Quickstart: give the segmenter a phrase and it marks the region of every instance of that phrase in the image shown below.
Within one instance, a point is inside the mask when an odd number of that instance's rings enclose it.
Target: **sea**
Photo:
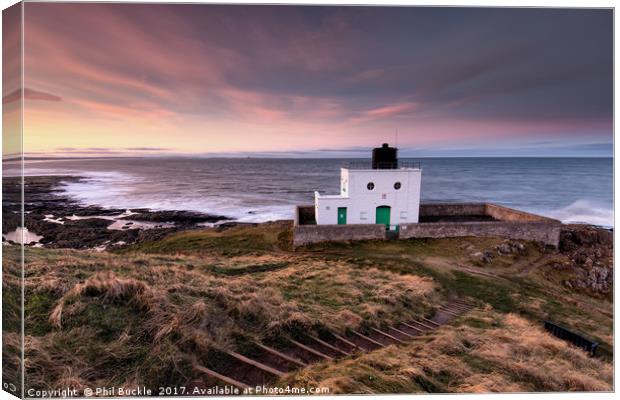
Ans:
[[[340,168],[351,162],[368,160],[334,159],[224,158],[115,158],[40,160],[26,161],[25,175],[73,175],[85,177],[81,182],[62,182],[59,188],[83,205],[96,205],[114,208],[149,208],[157,210],[189,210],[227,216],[242,222],[259,222],[292,218],[296,204],[312,204],[315,189],[325,194],[339,193]],[[421,158],[407,161],[421,162],[422,174],[422,202],[492,202],[558,219],[567,223],[587,223],[613,228],[613,158]],[[15,166],[5,165],[4,175],[14,175],[19,173]]]

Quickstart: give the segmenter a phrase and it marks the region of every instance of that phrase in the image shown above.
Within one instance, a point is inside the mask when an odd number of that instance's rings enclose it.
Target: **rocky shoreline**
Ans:
[[[29,232],[26,244],[54,248],[96,249],[102,250],[120,247],[147,240],[155,240],[172,233],[185,230],[231,223],[228,217],[188,211],[157,211],[146,209],[118,209],[81,205],[64,194],[61,188],[63,183],[82,180],[82,177],[70,176],[34,176],[25,178],[24,193],[24,224]],[[21,177],[3,177],[3,202],[2,207],[3,217],[2,232],[3,244],[14,244],[15,231],[20,225],[20,217]]]

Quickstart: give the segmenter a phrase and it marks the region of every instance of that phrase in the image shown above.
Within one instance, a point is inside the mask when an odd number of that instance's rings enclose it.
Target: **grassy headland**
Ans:
[[[319,363],[281,377],[280,383],[329,386],[333,392],[349,393],[559,390],[612,390],[612,305],[608,298],[571,289],[543,272],[565,255],[548,252],[531,243],[511,243],[516,250],[503,254],[496,249],[505,243],[502,239],[472,238],[331,244],[290,251],[290,224],[275,223],[181,232],[159,240],[145,241],[114,252],[26,248],[26,385],[35,388],[118,386],[203,386],[205,378],[197,366],[224,370],[228,361],[221,351],[247,352],[253,341],[274,342],[306,332],[334,331],[385,325],[422,316],[431,316],[448,297],[458,295],[475,301],[479,308],[438,331],[435,338],[332,362]],[[542,320],[551,319],[601,342],[600,357],[594,359],[542,331]],[[7,247],[5,268],[15,268],[10,261],[17,247]],[[482,263],[477,254],[491,251],[494,257]],[[15,282],[5,281],[4,291],[15,289]]]

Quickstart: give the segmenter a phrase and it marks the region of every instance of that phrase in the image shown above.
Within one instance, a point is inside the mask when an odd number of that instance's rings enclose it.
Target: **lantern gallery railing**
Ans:
[[[371,169],[421,169],[421,165],[419,161],[400,161],[388,162],[375,162],[374,164],[370,161],[351,161],[344,164],[343,168],[358,170]]]

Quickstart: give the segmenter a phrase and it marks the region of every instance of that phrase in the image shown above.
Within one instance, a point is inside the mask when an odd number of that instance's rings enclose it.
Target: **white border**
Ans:
[[[398,1],[382,0],[356,1],[346,0],[332,1],[328,0],[264,1],[251,0],[239,1],[186,1],[164,0],[153,0],[151,1],[129,1],[135,3],[200,3],[261,4],[303,4],[326,5],[367,5],[390,6],[445,6],[492,7],[546,7],[569,8],[615,8],[615,2],[608,0],[592,0],[588,1],[568,0],[540,0],[536,1],[494,0],[483,0],[473,1],[459,0],[437,1],[430,0],[422,1]],[[457,394],[469,399],[488,398],[506,400],[541,398],[548,399],[554,399],[559,397],[569,399],[610,399],[610,393],[537,393],[533,394]],[[619,41],[619,35],[614,22],[614,98],[618,88],[618,83],[616,79],[618,69],[617,56],[617,45]],[[618,197],[620,179],[615,173],[620,165],[620,161],[614,157],[614,208]],[[615,117],[619,110],[618,104],[614,100],[614,155],[615,156],[618,144],[616,140],[616,121]],[[454,395],[429,395],[422,394],[415,397],[439,399],[453,399]],[[404,399],[412,397],[412,395],[377,395],[376,398]],[[5,9],[17,2],[9,0],[0,0],[1,9]],[[3,391],[0,391],[0,400],[7,400],[16,398]],[[347,395],[348,399],[365,399],[369,396]],[[618,331],[618,321],[614,312],[614,332]],[[614,366],[614,385],[618,380],[618,369]],[[614,279],[614,301],[617,297],[618,287]],[[614,234],[614,248],[617,249],[619,238]],[[282,397],[261,396],[261,399],[281,399]],[[337,396],[320,396],[312,398],[327,399],[333,398]],[[614,226],[618,226],[619,216],[615,215]],[[97,2],[95,1],[69,1],[63,2]],[[614,336],[614,347],[615,349],[617,340]],[[614,264],[616,259],[614,252]]]

